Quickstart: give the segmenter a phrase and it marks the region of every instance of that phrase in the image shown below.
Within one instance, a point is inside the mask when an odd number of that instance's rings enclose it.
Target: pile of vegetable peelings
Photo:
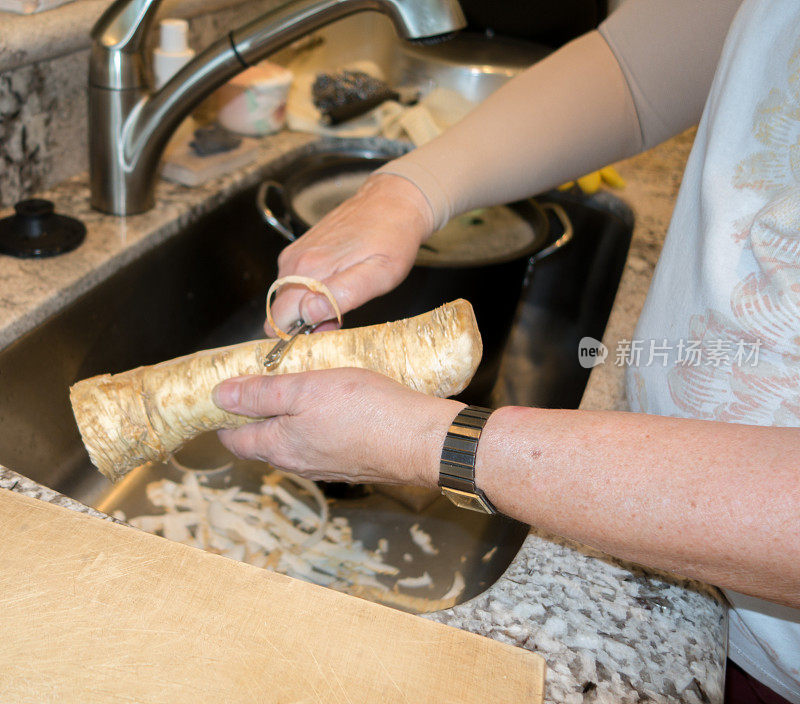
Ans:
[[[433,586],[431,576],[426,572],[419,576],[400,577],[401,569],[384,561],[389,545],[385,538],[379,539],[376,550],[370,550],[354,538],[346,517],[330,517],[328,501],[314,482],[274,469],[263,477],[259,494],[236,486],[220,489],[203,485],[195,472],[186,472],[181,482],[163,479],[149,483],[146,488],[147,498],[161,513],[127,518],[122,511],[114,511],[113,516],[138,528],[174,541],[361,597],[416,611],[428,611],[448,608],[458,602],[465,585],[462,573],[455,571],[450,589],[438,599],[403,592]],[[439,552],[429,535],[417,523],[410,528],[411,539],[419,550],[429,555]],[[406,553],[406,561],[413,559]]]

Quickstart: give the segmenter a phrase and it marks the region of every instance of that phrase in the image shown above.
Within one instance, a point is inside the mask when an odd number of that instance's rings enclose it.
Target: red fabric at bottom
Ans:
[[[759,681],[746,672],[730,659],[728,659],[726,669],[725,694],[725,704],[790,704],[787,700]]]

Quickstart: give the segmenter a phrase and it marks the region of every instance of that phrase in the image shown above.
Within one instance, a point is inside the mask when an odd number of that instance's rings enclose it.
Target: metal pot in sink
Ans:
[[[497,378],[502,354],[514,317],[524,283],[533,263],[557,250],[572,238],[572,228],[565,212],[556,204],[542,204],[529,199],[510,204],[482,209],[457,217],[436,233],[423,245],[407,278],[393,291],[369,302],[345,316],[345,324],[352,327],[373,324],[416,315],[456,298],[465,298],[473,305],[484,345],[483,359],[470,385],[459,397],[464,402],[490,406],[492,389]],[[263,183],[257,195],[258,206],[266,222],[288,241],[293,241],[354,193],[372,172],[388,160],[380,157],[352,155],[328,156],[310,159],[293,170],[282,184],[272,181]],[[563,224],[563,233],[553,240],[546,209],[552,210]]]
[[[399,43],[393,69],[396,84],[420,86],[425,93],[436,87],[452,89],[477,105],[511,78],[548,55],[552,50],[548,47],[527,41],[472,32],[462,32],[448,41],[434,45],[416,45],[406,42]]]

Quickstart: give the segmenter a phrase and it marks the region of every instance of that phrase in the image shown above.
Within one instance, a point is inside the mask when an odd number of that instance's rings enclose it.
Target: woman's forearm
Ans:
[[[536,194],[654,145],[698,122],[709,89],[727,30],[741,0],[717,0],[711,4],[694,0],[640,0],[624,4],[595,31],[573,41],[509,82],[443,135],[380,169],[404,177],[416,184],[429,201],[438,229],[455,215],[473,208],[508,202]]]
[[[505,407],[492,414],[479,445],[476,474],[477,482],[501,511],[528,523],[584,543],[620,557],[796,607],[800,606],[800,429],[758,427],[627,413],[551,410]]]
[[[618,557],[678,573],[747,594],[800,608],[800,429],[752,426],[608,411],[554,410],[503,406],[491,415],[480,439],[476,459],[476,483],[501,512],[542,529],[585,543]],[[441,451],[448,427],[463,404],[418,393],[384,376],[361,369],[332,369],[292,374],[246,377],[223,382],[215,391],[215,402],[226,411],[255,418],[256,422],[220,434],[224,444],[240,457],[265,460],[311,479],[437,485]]]
[[[623,74],[606,41],[595,31],[574,41],[503,86],[440,137],[383,167],[379,171],[405,177],[419,187],[429,201],[438,229],[454,216],[471,209],[525,198],[639,151],[641,147],[641,135],[635,108]]]

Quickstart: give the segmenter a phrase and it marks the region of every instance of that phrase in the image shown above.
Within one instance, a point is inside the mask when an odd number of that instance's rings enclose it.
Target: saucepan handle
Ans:
[[[533,264],[549,256],[562,248],[566,245],[573,239],[574,231],[573,225],[569,216],[562,206],[556,203],[550,202],[540,203],[542,209],[552,211],[561,223],[564,232],[552,243],[535,254],[531,259]]]
[[[287,210],[283,187],[276,182],[268,180],[263,182],[259,188],[256,197],[256,206],[266,224],[275,230],[283,237],[290,242],[296,241],[297,237],[293,231],[287,214],[283,218],[279,218],[269,204],[277,202],[281,204],[285,213],[289,212]]]

